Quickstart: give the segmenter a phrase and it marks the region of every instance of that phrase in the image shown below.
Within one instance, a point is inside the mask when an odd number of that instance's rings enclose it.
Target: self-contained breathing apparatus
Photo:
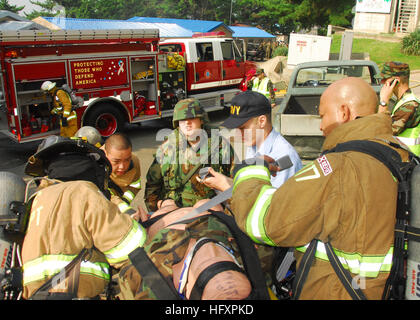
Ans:
[[[398,191],[396,220],[394,236],[394,247],[391,270],[383,292],[382,299],[387,300],[420,300],[420,256],[420,159],[412,153],[405,149],[409,154],[409,162],[403,162],[398,152],[390,148],[404,148],[400,145],[386,140],[380,141],[386,144],[365,140],[356,140],[339,144],[335,147],[322,153],[354,151],[368,154],[384,164],[398,181]],[[343,267],[333,249],[329,243],[325,243],[328,258],[338,277],[351,297],[356,300],[365,300],[366,298],[361,288],[354,286],[350,272]],[[304,255],[297,271],[292,292],[296,300],[299,296],[310,267],[315,257],[316,239],[314,239],[309,246]]]
[[[22,178],[15,174],[10,172],[0,172],[0,186],[2,191],[0,195],[0,248],[1,252],[0,277],[0,300],[13,300],[20,299],[22,292],[22,260],[20,255],[20,251],[27,225],[29,214],[29,210],[25,205],[28,194],[28,190],[26,185]]]

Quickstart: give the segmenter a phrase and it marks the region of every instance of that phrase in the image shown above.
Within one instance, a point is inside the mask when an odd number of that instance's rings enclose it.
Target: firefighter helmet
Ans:
[[[98,130],[95,128],[91,126],[83,126],[76,132],[75,137],[79,138],[86,139],[86,141],[95,146],[99,147],[101,146],[103,142],[102,137]]]
[[[41,86],[41,90],[45,91],[49,91],[55,87],[57,83],[49,81],[44,81],[46,82],[43,82]]]
[[[173,117],[173,127],[176,128],[178,127],[178,121],[183,120],[197,118],[202,118],[204,122],[208,122],[208,118],[207,114],[203,109],[200,104],[198,100],[194,98],[189,98],[178,101],[174,108]]]
[[[59,136],[49,136],[41,142],[36,153],[29,158],[25,168],[25,173],[30,176],[41,177],[46,176],[49,178],[67,181],[83,180],[92,182],[103,192],[106,197],[110,197],[108,186],[110,175],[112,171],[112,167],[103,150],[100,149],[81,139],[72,139]]]

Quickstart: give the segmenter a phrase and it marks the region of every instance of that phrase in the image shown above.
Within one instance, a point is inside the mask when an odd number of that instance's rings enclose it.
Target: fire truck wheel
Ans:
[[[102,103],[95,106],[87,115],[86,120],[84,125],[92,126],[98,130],[103,137],[108,137],[116,132],[121,130],[125,121],[123,115],[117,108],[110,104],[106,103]]]

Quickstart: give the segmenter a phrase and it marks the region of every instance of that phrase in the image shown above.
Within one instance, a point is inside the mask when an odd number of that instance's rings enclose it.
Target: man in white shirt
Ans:
[[[288,155],[293,165],[289,168],[278,172],[275,176],[271,176],[271,182],[274,187],[278,188],[289,178],[302,168],[302,163],[298,154],[292,145],[278,132],[274,130],[271,121],[271,115],[272,109],[270,103],[267,98],[263,95],[254,91],[245,91],[234,97],[231,102],[231,109],[230,116],[220,125],[229,129],[239,129],[241,134],[243,143],[247,146],[245,159],[249,159],[265,155],[277,160]],[[231,186],[232,180],[210,169],[209,171],[210,175],[201,182],[210,187],[223,191]]]

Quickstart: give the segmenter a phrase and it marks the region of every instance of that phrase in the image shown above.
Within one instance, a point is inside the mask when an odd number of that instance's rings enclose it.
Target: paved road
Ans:
[[[144,122],[140,125],[135,124],[127,125],[124,131],[131,138],[133,145],[133,151],[139,158],[141,163],[142,181],[142,190],[144,190],[145,184],[145,177],[148,169],[153,159],[153,155],[156,149],[162,142],[156,140],[156,135],[160,129],[167,128],[172,128],[172,123],[168,120],[153,120]],[[30,178],[24,175],[24,167],[27,160],[31,155],[35,153],[40,142],[35,142],[20,144],[13,141],[5,135],[0,132],[0,171],[10,171],[24,177],[25,181]],[[212,125],[216,125],[225,119],[228,114],[224,111],[217,111],[209,114],[210,120]],[[8,128],[5,122],[5,117],[3,113],[0,113],[0,130]],[[142,203],[143,191],[136,198],[136,203]]]

